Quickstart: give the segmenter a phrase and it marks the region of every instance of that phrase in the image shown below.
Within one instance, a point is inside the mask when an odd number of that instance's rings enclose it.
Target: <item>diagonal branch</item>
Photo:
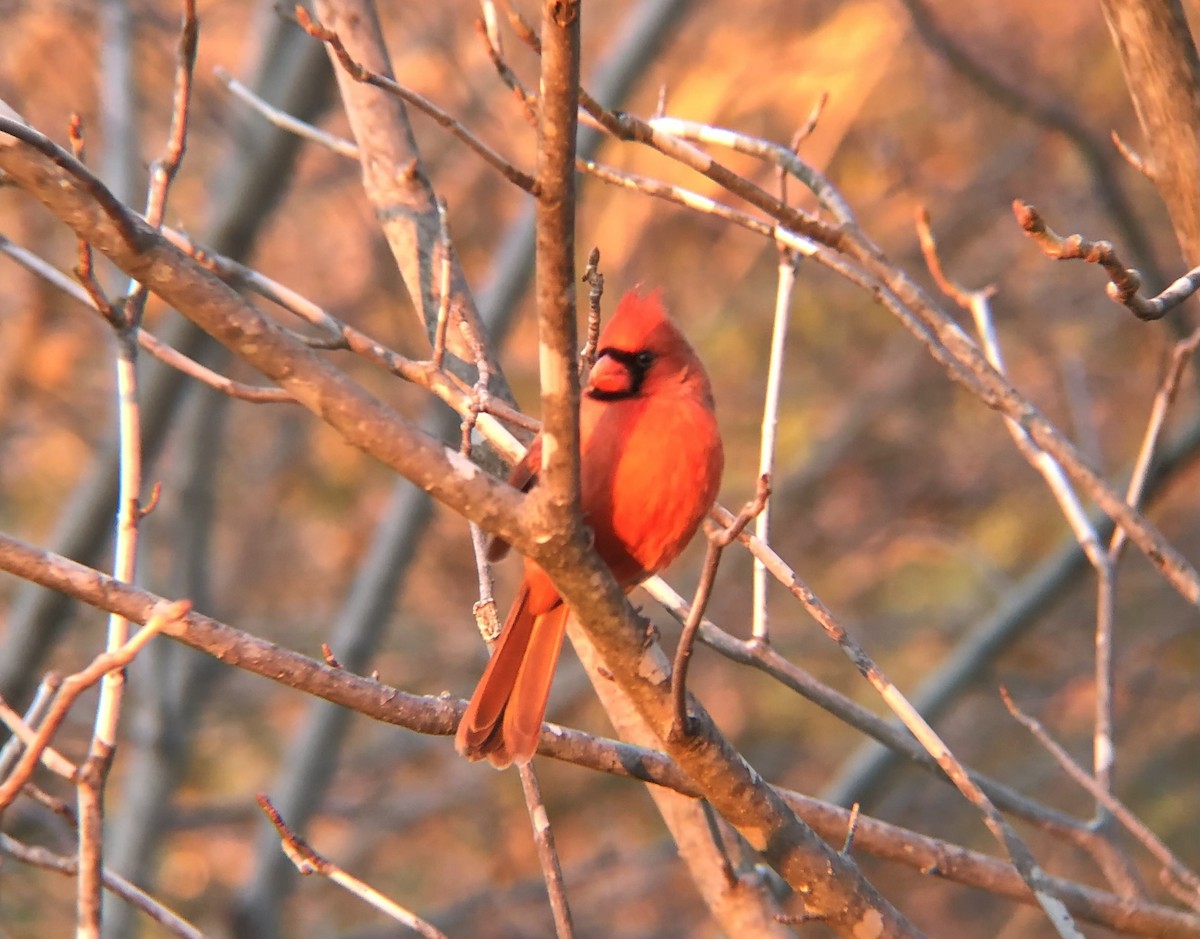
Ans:
[[[479,470],[474,464],[407,422],[299,340],[274,324],[217,276],[176,247],[112,197],[100,182],[42,135],[20,123],[0,117],[0,169],[133,278],[140,281],[240,357],[292,393],[298,401],[357,445],[449,506],[465,507],[467,517],[536,557],[540,547],[518,530],[519,509],[526,497]]]

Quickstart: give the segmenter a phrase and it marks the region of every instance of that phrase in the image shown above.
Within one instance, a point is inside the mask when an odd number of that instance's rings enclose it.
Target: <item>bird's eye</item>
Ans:
[[[644,351],[637,354],[635,361],[639,369],[645,371],[653,364],[655,357],[653,353],[648,351]]]

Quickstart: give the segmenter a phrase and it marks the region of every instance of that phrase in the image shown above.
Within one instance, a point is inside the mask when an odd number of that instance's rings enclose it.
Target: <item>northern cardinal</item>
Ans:
[[[582,397],[580,411],[582,514],[594,534],[594,547],[626,591],[671,563],[691,538],[716,498],[723,467],[723,455],[709,379],[696,353],[666,313],[659,290],[645,295],[635,290],[625,295],[599,337],[597,358]],[[456,732],[456,748],[469,760],[487,759],[497,768],[529,762],[536,750],[555,665],[562,645],[568,610],[547,574],[535,562],[526,560],[524,577],[488,663]],[[511,474],[510,484],[525,490],[536,484],[541,458],[540,436]],[[498,561],[508,550],[506,542],[493,541],[488,558]]]

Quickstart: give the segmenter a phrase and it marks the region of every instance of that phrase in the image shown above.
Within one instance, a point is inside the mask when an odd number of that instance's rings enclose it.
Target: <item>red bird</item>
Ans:
[[[598,355],[580,404],[581,506],[585,522],[593,530],[595,549],[626,591],[667,566],[690,540],[716,498],[723,467],[723,455],[709,379],[697,355],[665,311],[659,290],[645,295],[634,290],[623,297],[598,340]],[[526,560],[525,575],[490,659],[457,730],[456,747],[469,760],[487,759],[497,768],[529,762],[536,750],[553,674],[562,644],[568,610],[547,574],[533,561]],[[511,485],[527,490],[534,485],[541,458],[540,436],[511,474]],[[495,540],[488,551],[492,561],[503,557],[509,545]]]

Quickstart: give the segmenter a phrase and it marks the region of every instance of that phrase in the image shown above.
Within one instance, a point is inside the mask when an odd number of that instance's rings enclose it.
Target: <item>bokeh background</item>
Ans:
[[[1137,125],[1098,5],[877,0],[640,1],[586,4],[584,76],[595,82],[656,23],[662,34],[618,69],[630,86],[619,106],[646,116],[656,110],[787,142],[824,92],[829,104],[800,154],[830,175],[884,251],[931,289],[912,224],[917,206],[929,207],[947,271],[967,286],[997,285],[993,312],[1012,378],[1114,482],[1125,479],[1177,326],[1141,323],[1105,298],[1100,270],[1047,260],[1012,221],[1012,199],[1033,201],[1057,229],[1107,239],[1159,286],[1184,268],[1156,192],[1106,141],[1112,129],[1137,148]],[[772,541],[906,692],[931,679],[967,637],[1059,559],[1070,534],[1054,502],[993,413],[958,388],[870,296],[810,262],[799,269],[784,382]],[[189,383],[167,393],[146,361],[144,388],[168,402],[147,475],[164,486],[146,529],[140,576],[150,590],[194,597],[202,611],[312,656],[336,631],[378,528],[398,504],[418,504],[405,485],[297,407],[231,402]],[[135,670],[108,820],[163,899],[216,936],[251,921],[259,936],[364,937],[402,934],[331,884],[280,873],[253,796],[319,785],[296,774],[297,742],[315,718],[301,694],[194,659],[163,642]],[[307,43],[266,4],[204,0],[189,151],[167,213],[170,224],[212,241],[399,350],[420,357],[427,347],[350,161],[307,142],[249,192],[237,172],[264,128],[213,74],[217,65],[251,83],[287,49]],[[517,778],[459,761],[451,744],[353,718],[318,763],[332,774],[307,833],[321,851],[457,936],[545,936],[551,928]],[[712,373],[729,457],[721,501],[735,507],[753,491],[777,262],[774,246],[720,221],[586,179],[580,189],[579,251],[600,247],[610,303],[633,283],[659,284]],[[53,547],[74,531],[114,436],[112,338],[99,318],[0,255],[0,527],[30,542]],[[113,125],[111,4],[1,2],[0,97],[59,141],[72,111],[83,115],[91,163],[129,194],[139,193],[168,126],[178,11],[171,3],[132,1],[134,105],[127,136]],[[1117,617],[1117,792],[1189,863],[1199,864],[1200,702],[1196,614],[1133,552],[1121,564]],[[1085,764],[1091,763],[1094,577],[1067,575],[942,711],[937,726],[961,759],[1050,804],[1086,817],[1091,804],[1001,707],[1001,682]],[[715,937],[650,801],[637,785],[546,762],[540,772],[581,937]],[[767,778],[814,795],[854,793],[867,813],[986,851],[994,847],[972,808],[922,772],[898,766],[849,785],[862,736],[766,678],[700,649],[692,689]],[[468,694],[484,658],[471,615],[476,580],[465,522],[439,507],[387,602],[386,632],[367,669],[408,692]],[[475,33],[476,5],[382,4],[396,77],[440,104],[520,166],[532,168],[534,137]],[[412,119],[433,185],[446,200],[456,249],[477,292],[497,283],[528,199],[420,114]],[[71,605],[35,621],[28,587],[0,579],[0,694],[19,703],[42,671],[76,669],[103,647],[103,616]],[[1036,911],[861,857],[880,889],[933,936],[1049,936]],[[0,858],[0,937],[66,935],[73,921],[73,882]],[[781,651],[839,690],[882,712],[871,690],[781,589],[771,595],[772,636]],[[67,271],[74,263],[74,239],[20,191],[0,188],[0,233]],[[1150,515],[1189,557],[1198,557],[1195,444],[1156,493]],[[520,404],[537,409],[536,339],[530,290],[520,289],[500,358]],[[735,551],[724,562],[709,615],[736,635],[749,631],[749,558]],[[581,668],[565,656],[550,719],[608,733]],[[634,145],[604,142],[598,159],[723,198],[709,183]],[[303,105],[324,129],[349,135],[321,54],[291,52],[312,88]],[[425,393],[344,354],[338,364],[416,421],[437,411]],[[73,842],[62,821],[26,799],[3,817],[6,832],[63,851]],[[1076,850],[1023,828],[1045,868],[1094,884],[1100,875]],[[58,742],[67,754],[83,754],[90,731],[90,697],[79,704]],[[1167,433],[1182,435],[1197,418],[1197,388],[1187,376]],[[687,594],[698,576],[695,545],[667,578]],[[772,189],[775,173],[747,158],[721,153],[729,165]],[[532,56],[509,34],[508,58],[534,84]],[[151,300],[148,326],[169,336],[175,314]],[[245,381],[247,369],[198,344],[196,353]],[[512,563],[498,571],[502,607],[515,583]],[[1157,871],[1130,848],[1154,896]],[[126,935],[158,936],[155,926],[129,920]],[[155,812],[143,782],[162,772]],[[671,643],[676,628],[643,600]],[[125,141],[136,159],[104,163]],[[29,653],[31,622],[45,641]]]

